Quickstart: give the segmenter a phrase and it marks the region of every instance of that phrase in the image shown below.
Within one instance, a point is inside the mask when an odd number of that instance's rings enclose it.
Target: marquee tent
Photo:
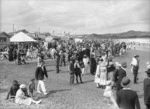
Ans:
[[[22,32],[19,32],[19,33],[15,35],[11,38],[10,37],[10,42],[36,42],[36,40],[35,40],[29,36]]]
[[[48,42],[52,42],[53,41],[53,37],[49,36],[45,38],[45,41]]]

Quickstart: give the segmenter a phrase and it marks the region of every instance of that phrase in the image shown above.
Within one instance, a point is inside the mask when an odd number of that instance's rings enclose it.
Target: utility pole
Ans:
[[[13,25],[13,34],[14,32],[14,23]]]

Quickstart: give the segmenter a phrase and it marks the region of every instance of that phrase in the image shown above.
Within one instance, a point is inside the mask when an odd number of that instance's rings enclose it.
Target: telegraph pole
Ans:
[[[13,25],[13,34],[14,32],[14,23]]]

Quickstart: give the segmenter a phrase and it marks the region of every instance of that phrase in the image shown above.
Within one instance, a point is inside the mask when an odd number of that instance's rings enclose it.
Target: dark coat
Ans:
[[[144,79],[144,100],[145,104],[149,104],[150,106],[150,79],[149,78],[145,78],[147,79]]]
[[[126,76],[126,71],[122,68],[121,68],[117,70],[116,71],[114,75],[114,81],[116,84],[116,88],[118,92],[121,88],[122,89],[121,83],[122,79],[122,78]]]
[[[118,91],[116,95],[117,101],[116,99],[118,106],[122,109],[141,109],[140,106],[140,105],[137,93],[136,92],[129,89],[124,89],[119,91]]]
[[[70,63],[69,67],[70,73],[74,73],[74,63]]]
[[[45,66],[43,66],[43,70],[41,67],[37,67],[35,73],[35,79],[38,80],[43,80],[44,78],[44,74],[48,79],[48,76],[47,71]]]
[[[90,73],[93,74],[96,72],[96,62],[95,58],[91,58],[90,61],[90,65],[91,69],[89,70],[91,70]]]
[[[16,85],[12,85],[7,95],[6,99],[10,98],[8,97],[10,96],[14,96],[15,98],[16,94],[17,90],[18,91],[20,84],[14,84]]]

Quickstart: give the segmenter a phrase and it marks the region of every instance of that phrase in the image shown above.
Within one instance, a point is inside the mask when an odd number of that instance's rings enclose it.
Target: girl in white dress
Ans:
[[[100,67],[101,61],[99,59],[98,64],[96,70],[95,78],[94,82],[95,82],[98,89],[100,86]]]
[[[107,67],[107,62],[102,59],[102,61],[100,67],[100,73],[101,71],[100,76],[100,84],[102,88],[103,89],[104,89],[106,84],[107,78],[107,69],[106,65]]]
[[[91,73],[90,72],[89,59],[87,56],[88,55],[84,55],[83,59],[84,67],[82,71],[82,75],[85,74]]]
[[[117,108],[115,109],[119,109],[119,108],[114,98],[114,95],[112,90],[113,82],[111,81],[107,81],[107,84],[105,89],[104,92],[103,96],[106,97],[106,98],[109,105],[112,101],[113,105]]]
[[[38,104],[43,100],[36,101],[31,98],[26,96],[24,90],[25,92],[26,88],[25,84],[21,84],[20,86],[20,90],[19,88],[16,94],[15,101],[15,103],[19,104],[30,105],[32,103]]]

